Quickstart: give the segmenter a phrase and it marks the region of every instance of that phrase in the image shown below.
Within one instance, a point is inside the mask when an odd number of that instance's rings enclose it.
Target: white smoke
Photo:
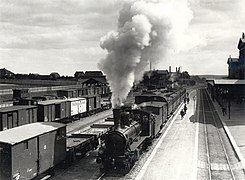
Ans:
[[[147,0],[145,1],[141,0],[131,1],[124,2],[124,6],[120,12],[118,23],[118,30],[110,32],[105,36],[101,38],[100,46],[108,51],[106,58],[102,59],[99,65],[99,67],[106,75],[112,91],[112,99],[113,107],[121,105],[126,98],[134,82],[137,82],[142,79],[144,71],[149,64],[151,62],[155,64],[159,61],[164,59],[164,55],[168,49],[174,49],[178,52],[181,43],[179,43],[189,23],[192,18],[192,11],[189,9],[187,0],[176,1],[166,0],[161,1]]]

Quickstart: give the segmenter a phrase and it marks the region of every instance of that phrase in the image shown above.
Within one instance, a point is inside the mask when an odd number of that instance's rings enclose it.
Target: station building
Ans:
[[[231,79],[245,79],[245,36],[243,32],[242,36],[239,41],[238,44],[237,48],[239,49],[239,58],[231,58],[231,55],[228,59],[227,63],[229,67],[228,68],[228,73],[229,71],[228,77]]]
[[[227,102],[234,101],[238,103],[240,103],[245,102],[245,34],[243,33],[241,38],[239,40],[237,48],[239,49],[239,58],[233,58],[229,57],[227,63],[229,67],[228,68],[228,78],[226,79],[211,79],[207,80],[208,88],[210,90],[212,98],[218,100],[221,106],[222,104],[223,106],[222,102],[226,101]]]

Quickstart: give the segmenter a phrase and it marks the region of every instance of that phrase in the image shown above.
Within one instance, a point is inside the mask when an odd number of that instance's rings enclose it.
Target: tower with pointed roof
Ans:
[[[228,59],[227,63],[229,66],[229,78],[238,79],[245,79],[245,34],[243,33],[242,32],[242,36],[239,40],[237,48],[239,49],[239,58],[231,58],[231,55]]]

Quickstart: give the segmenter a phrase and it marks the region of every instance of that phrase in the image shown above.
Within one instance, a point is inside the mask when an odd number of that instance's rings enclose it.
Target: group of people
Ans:
[[[185,114],[186,114],[187,108],[186,104],[185,104],[183,109],[180,111],[181,118],[182,120]]]
[[[186,103],[186,101],[188,105],[189,103],[189,97],[185,98],[184,99],[184,103]]]

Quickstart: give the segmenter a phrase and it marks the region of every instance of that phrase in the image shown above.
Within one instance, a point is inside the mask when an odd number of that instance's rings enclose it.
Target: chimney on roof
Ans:
[[[242,39],[244,39],[245,38],[244,31],[242,34]]]
[[[171,73],[171,66],[169,66],[169,73]]]
[[[178,72],[178,68],[176,66],[176,74]]]

